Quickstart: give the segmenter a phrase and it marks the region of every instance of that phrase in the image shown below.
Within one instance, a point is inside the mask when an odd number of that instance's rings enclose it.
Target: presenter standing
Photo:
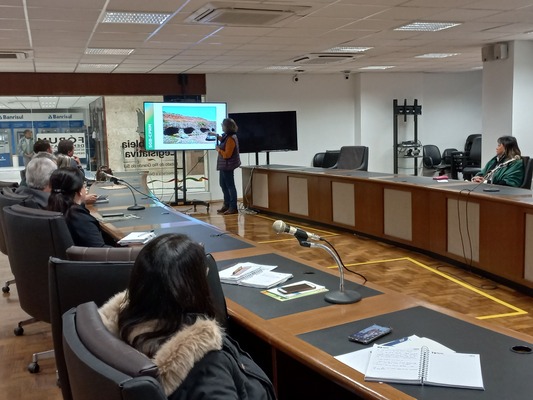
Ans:
[[[472,178],[472,182],[481,183],[485,181],[498,185],[518,187],[521,185],[524,178],[524,166],[521,157],[521,152],[518,146],[516,138],[512,136],[503,136],[497,139],[496,156],[489,160],[483,169]]]
[[[236,135],[238,128],[234,120],[230,118],[225,118],[222,123],[223,135],[217,135],[218,143],[216,149],[218,153],[217,164],[217,169],[219,172],[219,181],[223,194],[223,207],[216,211],[220,214],[227,215],[238,214],[237,201],[237,192],[234,177],[234,170],[241,165],[238,140]]]
[[[18,154],[23,157],[23,162],[25,166],[30,162],[34,154],[34,141],[32,132],[29,128],[24,131],[24,136],[19,139],[18,146]]]

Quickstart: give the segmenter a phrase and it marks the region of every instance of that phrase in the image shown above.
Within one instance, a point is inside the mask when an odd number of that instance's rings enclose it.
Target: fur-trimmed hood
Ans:
[[[193,324],[185,327],[176,333],[166,342],[161,346],[152,359],[159,369],[159,379],[168,397],[179,387],[195,364],[211,351],[220,350],[222,346],[224,334],[222,329],[214,319],[199,319]],[[113,297],[99,309],[104,324],[115,336],[119,337],[118,326],[118,313],[124,307],[126,291],[122,291]],[[155,322],[140,325],[134,329],[131,336],[134,337],[143,332],[153,329]]]

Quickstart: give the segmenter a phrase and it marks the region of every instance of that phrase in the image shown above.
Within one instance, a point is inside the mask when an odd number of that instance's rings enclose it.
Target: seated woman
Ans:
[[[508,186],[520,187],[524,178],[524,166],[521,157],[521,152],[519,148],[515,137],[511,136],[503,136],[497,139],[496,156],[489,160],[483,169],[472,178],[472,182],[480,183],[484,182]]]
[[[159,379],[169,400],[219,399],[274,399],[275,395],[270,381],[257,364],[239,348],[238,344],[228,337],[217,323],[206,275],[206,258],[202,246],[190,240],[187,236],[180,234],[164,234],[148,242],[140,252],[135,262],[127,290],[114,296],[100,310],[103,322],[110,331],[149,357],[159,368]]]
[[[67,224],[75,245],[89,247],[106,247],[114,244],[112,240],[103,234],[98,221],[89,212],[83,205],[86,197],[86,188],[84,182],[84,174],[77,168],[68,167],[56,169],[50,176],[50,193],[47,210],[62,212],[64,214]]]

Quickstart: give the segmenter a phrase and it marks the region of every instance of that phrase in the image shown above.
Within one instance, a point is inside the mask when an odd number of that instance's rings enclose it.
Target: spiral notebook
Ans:
[[[365,381],[371,381],[451,387],[484,390],[479,354],[453,353],[445,353],[432,351],[426,346],[410,348],[398,348],[374,344],[369,360],[365,375]]]

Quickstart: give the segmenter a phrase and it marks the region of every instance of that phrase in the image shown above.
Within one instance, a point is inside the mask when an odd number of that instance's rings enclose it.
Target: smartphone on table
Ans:
[[[348,340],[364,344],[367,344],[375,340],[392,332],[392,330],[390,327],[386,327],[375,324],[372,325],[350,335],[348,336]]]
[[[301,283],[299,284],[295,284],[282,286],[277,289],[280,293],[285,294],[289,294],[303,292],[311,290],[316,289],[316,286],[313,285],[308,283]]]

